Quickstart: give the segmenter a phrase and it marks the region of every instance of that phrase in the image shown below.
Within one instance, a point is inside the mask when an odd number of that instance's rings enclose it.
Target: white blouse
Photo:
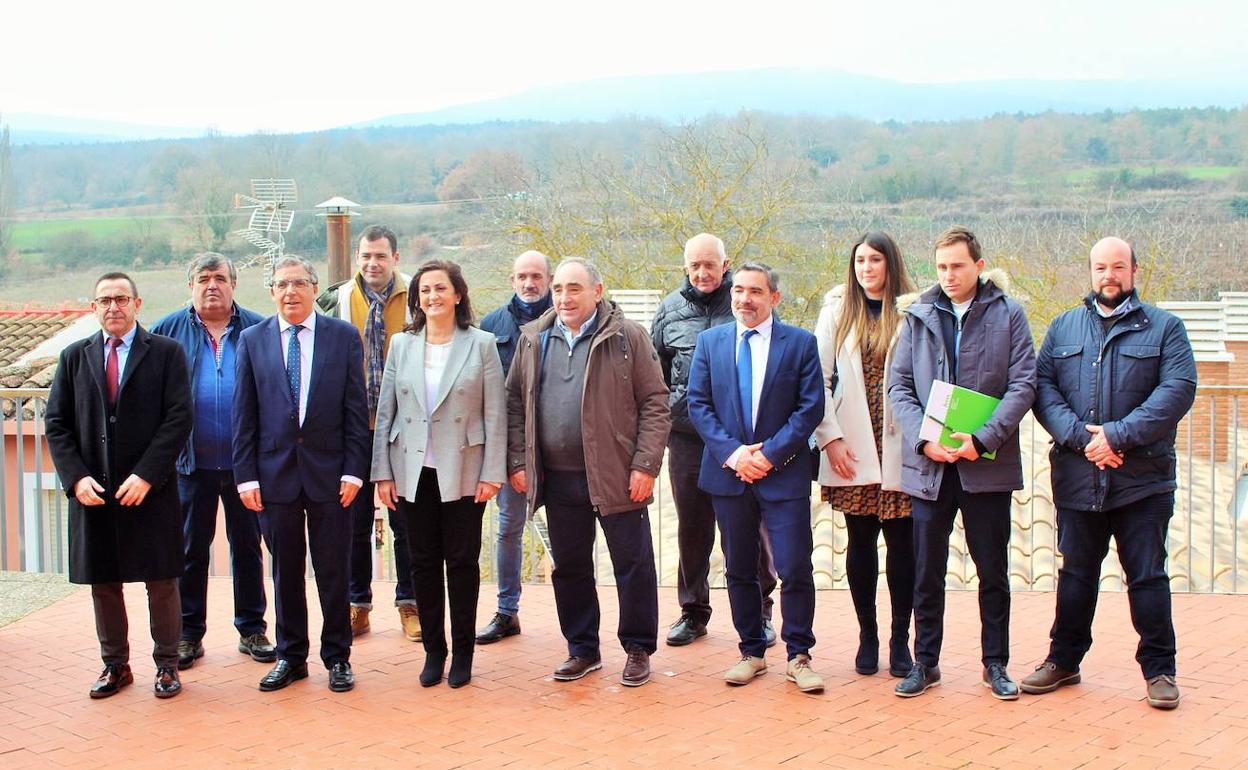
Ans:
[[[435,344],[426,342],[425,348],[424,371],[424,376],[426,395],[426,406],[429,429],[432,432],[432,412],[440,388],[440,384],[450,356],[452,343]],[[433,449],[433,441],[428,441],[423,467],[436,468],[437,464]]]

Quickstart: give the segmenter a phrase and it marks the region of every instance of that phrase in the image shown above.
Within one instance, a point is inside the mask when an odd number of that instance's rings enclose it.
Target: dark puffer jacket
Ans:
[[[651,338],[659,358],[664,380],[671,391],[669,403],[672,420],[672,431],[698,436],[689,418],[686,396],[690,366],[698,334],[711,327],[735,321],[731,309],[731,272],[726,272],[719,288],[710,294],[704,294],[692,286],[686,275],[681,287],[667,295],[661,303],[652,324]]]
[[[1126,313],[1107,332],[1089,294],[1082,305],[1059,316],[1051,323],[1037,359],[1037,397],[1034,409],[1036,417],[1055,440],[1050,455],[1055,505],[1076,510],[1109,510],[1177,488],[1175,442],[1177,425],[1193,404],[1197,381],[1195,359],[1184,325],[1178,317],[1152,305],[1142,304]],[[1092,435],[1085,429],[1088,424],[1101,424],[1112,449],[1124,453],[1124,463],[1119,468],[1099,470],[1083,454]]]

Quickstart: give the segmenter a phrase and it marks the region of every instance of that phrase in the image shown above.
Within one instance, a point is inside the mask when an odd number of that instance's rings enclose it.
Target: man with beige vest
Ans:
[[[328,287],[316,300],[321,311],[352,323],[360,332],[363,343],[365,382],[369,405],[370,449],[385,358],[391,337],[411,321],[407,298],[410,277],[396,270],[400,255],[395,232],[382,225],[366,227],[359,240],[356,259],[358,271],[351,279]],[[351,507],[352,525],[349,589],[352,635],[358,636],[370,630],[369,614],[372,608],[372,575],[371,538],[377,519],[373,483],[366,481]],[[403,517],[390,517],[396,574],[395,602],[406,639],[420,641],[420,626],[412,585],[411,568]],[[384,533],[377,524],[379,538]]]

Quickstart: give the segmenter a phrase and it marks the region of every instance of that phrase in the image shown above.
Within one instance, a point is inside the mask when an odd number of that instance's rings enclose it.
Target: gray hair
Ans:
[[[566,257],[559,263],[559,268],[571,264],[581,265],[587,272],[591,280],[590,287],[602,285],[603,283],[600,271],[594,263],[586,259],[579,257]]]
[[[760,262],[747,262],[736,268],[736,274],[750,271],[763,273],[767,278],[769,290],[773,293],[779,291],[780,279],[777,271],[765,264]]]
[[[215,252],[203,252],[194,255],[187,269],[187,277],[188,283],[193,283],[196,276],[201,272],[218,270],[223,266],[227,268],[231,284],[237,283],[237,271],[232,261],[223,255]]]
[[[311,262],[297,255],[291,254],[286,254],[277,258],[270,270],[266,281],[266,285],[271,287],[273,283],[273,277],[279,269],[293,266],[302,267],[306,272],[313,285],[318,287],[319,281],[315,268]]]

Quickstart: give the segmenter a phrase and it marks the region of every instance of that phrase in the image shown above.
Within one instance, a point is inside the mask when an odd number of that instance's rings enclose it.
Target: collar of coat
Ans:
[[[1001,268],[993,268],[982,271],[976,299],[982,304],[1004,298],[1011,293],[1012,284],[1007,273]],[[919,313],[929,310],[934,310],[937,303],[943,298],[943,304],[949,306],[949,301],[938,283],[930,288],[920,293],[913,293],[900,296],[897,302],[899,311],[903,312]]]
[[[597,328],[594,337],[605,337],[616,332],[621,323],[625,318],[624,312],[612,301],[604,298],[597,304]],[[553,327],[557,316],[557,308],[551,307],[536,319],[522,326],[520,332],[533,337],[537,337],[543,332]]]

